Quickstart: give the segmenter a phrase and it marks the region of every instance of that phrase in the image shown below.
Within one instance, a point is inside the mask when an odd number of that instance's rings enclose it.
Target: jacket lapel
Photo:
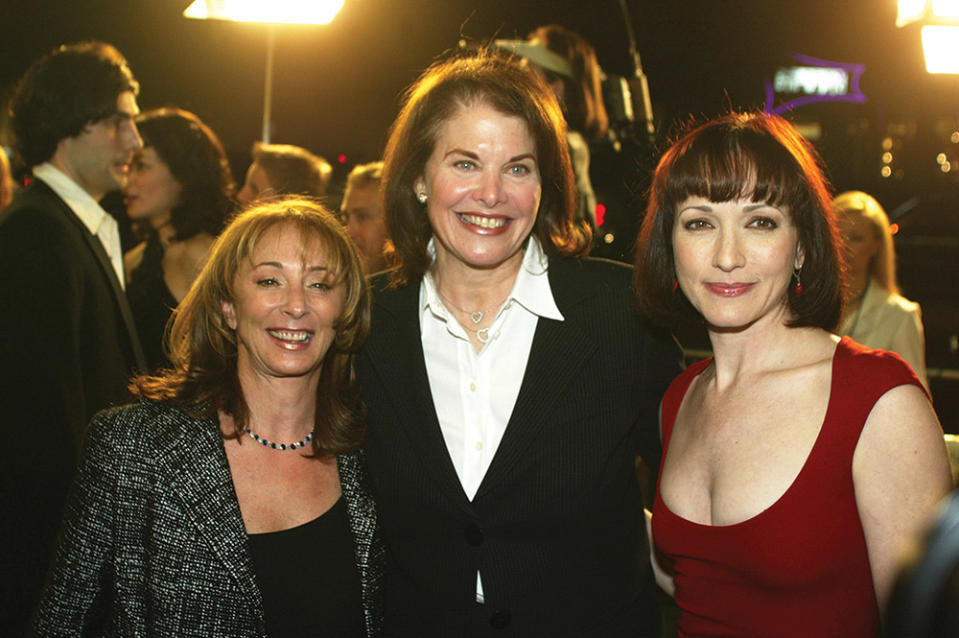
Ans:
[[[99,238],[92,234],[67,205],[50,187],[38,179],[36,183],[43,188],[45,193],[48,194],[70,221],[79,227],[80,233],[88,247],[96,258],[103,274],[109,283],[126,329],[137,369],[141,371],[147,371],[146,362],[125,292],[116,276],[116,272]]]
[[[412,447],[426,451],[423,462],[433,473],[437,485],[455,504],[468,509],[468,501],[446,447],[432,398],[421,340],[419,320],[419,282],[396,289],[385,290],[377,294],[375,303],[392,318],[388,321],[375,322],[366,345],[370,353],[370,359],[376,362],[378,375],[384,382],[392,403],[399,411],[394,424],[402,428]]]
[[[182,431],[179,437],[171,437],[165,449],[157,450],[158,464],[170,478],[169,489],[180,499],[188,520],[183,522],[193,526],[198,535],[222,564],[255,609],[262,610],[261,592],[256,584],[246,534],[216,417],[196,421],[184,415],[178,424]]]
[[[539,317],[522,384],[505,433],[475,498],[479,499],[499,482],[513,475],[513,469],[524,457],[530,445],[534,444],[552,420],[551,413],[559,406],[570,385],[578,378],[583,364],[596,349],[595,336],[588,323],[589,315],[586,302],[595,292],[588,282],[580,282],[573,260],[551,259],[548,273],[551,290],[565,321],[558,321]]]

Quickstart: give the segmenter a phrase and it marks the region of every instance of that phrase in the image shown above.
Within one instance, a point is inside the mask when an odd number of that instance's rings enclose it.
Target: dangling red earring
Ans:
[[[800,277],[801,273],[801,266],[795,270],[793,274],[796,280],[794,288],[795,294],[797,297],[802,294],[803,288]]]
[[[679,287],[678,280],[674,279],[673,292],[677,291]]]

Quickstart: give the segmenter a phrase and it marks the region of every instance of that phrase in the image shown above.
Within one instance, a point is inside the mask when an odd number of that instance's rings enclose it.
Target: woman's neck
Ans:
[[[455,258],[443,259],[439,254],[432,268],[432,277],[437,290],[441,297],[467,312],[471,312],[475,310],[488,311],[502,303],[510,293],[514,285],[523,261],[523,252],[519,251],[516,255],[494,268],[486,269],[475,268],[467,266]]]
[[[316,393],[319,376],[318,370],[316,374],[302,377],[276,378],[250,378],[254,375],[240,374],[240,384],[249,413],[248,426],[259,435],[272,440],[299,440],[314,427],[316,411]]]

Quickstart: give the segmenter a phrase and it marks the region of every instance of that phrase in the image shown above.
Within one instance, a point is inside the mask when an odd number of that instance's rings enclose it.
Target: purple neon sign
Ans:
[[[780,114],[810,103],[833,102],[842,102],[863,103],[868,99],[859,87],[860,79],[865,69],[865,65],[856,63],[843,63],[821,59],[797,53],[790,53],[789,57],[801,64],[812,67],[838,69],[845,71],[849,79],[848,91],[844,94],[832,95],[804,95],[788,101],[778,106],[774,106],[775,90],[773,83],[768,77],[764,79],[766,95],[765,113]]]

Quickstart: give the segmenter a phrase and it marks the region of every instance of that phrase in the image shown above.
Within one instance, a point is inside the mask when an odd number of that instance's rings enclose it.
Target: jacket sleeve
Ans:
[[[33,636],[83,636],[110,633],[111,604],[114,598],[116,584],[114,568],[117,488],[125,457],[130,455],[119,446],[124,439],[118,428],[130,411],[114,410],[97,414],[91,423],[78,471],[68,501],[53,565],[34,621]]]

